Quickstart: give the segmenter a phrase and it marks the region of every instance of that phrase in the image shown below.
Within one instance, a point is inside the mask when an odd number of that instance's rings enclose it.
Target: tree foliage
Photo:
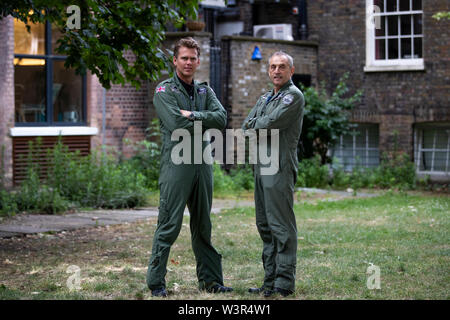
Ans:
[[[432,16],[434,19],[438,20],[438,21],[442,19],[443,20],[450,20],[450,11],[445,12],[445,11],[441,12],[438,12]]]
[[[362,91],[358,91],[353,95],[348,97],[349,90],[345,82],[348,78],[348,72],[340,80],[330,97],[326,92],[324,83],[317,89],[313,87],[302,87],[305,99],[305,108],[301,138],[302,147],[301,149],[300,158],[312,158],[315,154],[319,154],[323,165],[331,160],[327,155],[327,150],[336,143],[341,135],[351,134],[353,129],[356,125],[349,122],[350,112],[359,101],[362,95]]]
[[[115,0],[111,1],[91,0],[3,0],[0,10],[0,19],[9,15],[22,21],[28,25],[32,23],[42,23],[49,21],[61,31],[63,35],[58,41],[57,53],[68,56],[64,66],[74,68],[78,74],[84,74],[89,70],[98,77],[102,85],[106,88],[110,88],[111,84],[121,84],[130,83],[139,88],[141,80],[157,80],[160,75],[160,71],[168,66],[168,61],[161,49],[160,50],[168,22],[180,27],[184,19],[188,17],[196,17],[197,13],[199,0],[150,0],[128,1]],[[81,24],[79,29],[70,28],[67,23],[72,14],[67,12],[67,8],[72,5],[80,7],[80,20]],[[127,50],[131,51],[135,57],[134,61],[129,62],[123,54]]]

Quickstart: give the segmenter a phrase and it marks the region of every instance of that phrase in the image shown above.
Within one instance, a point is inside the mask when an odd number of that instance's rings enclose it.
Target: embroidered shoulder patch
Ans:
[[[170,88],[172,92],[179,93],[180,93],[180,91],[177,86],[173,86]]]
[[[165,92],[165,86],[161,86],[159,87],[158,87],[156,91],[157,93],[161,92]]]
[[[206,94],[207,92],[207,88],[203,87],[201,87],[197,89],[198,94]]]
[[[291,103],[292,103],[292,102],[294,99],[293,95],[289,94],[285,96],[284,96],[282,100],[283,103],[287,105]]]

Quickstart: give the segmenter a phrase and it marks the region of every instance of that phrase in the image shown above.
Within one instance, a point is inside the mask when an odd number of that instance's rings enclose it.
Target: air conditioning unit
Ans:
[[[257,25],[253,26],[253,31],[254,37],[259,38],[275,39],[284,40],[293,40],[292,31],[292,24],[271,24],[269,25]]]

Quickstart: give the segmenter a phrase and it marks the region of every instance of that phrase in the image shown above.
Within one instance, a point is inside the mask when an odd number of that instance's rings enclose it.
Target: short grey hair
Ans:
[[[285,56],[288,61],[290,67],[292,68],[294,65],[293,58],[288,54],[282,51],[278,51],[274,53],[270,56],[270,57],[268,61],[270,66],[270,60],[275,56]]]

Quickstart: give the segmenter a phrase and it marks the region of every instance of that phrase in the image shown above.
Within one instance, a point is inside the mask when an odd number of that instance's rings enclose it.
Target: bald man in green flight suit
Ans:
[[[194,132],[194,121],[200,121],[204,130],[212,128],[222,130],[226,125],[227,113],[210,87],[205,83],[199,83],[193,80],[196,70],[200,63],[200,48],[197,42],[192,38],[183,38],[175,45],[173,62],[177,73],[171,78],[160,83],[156,88],[153,102],[159,118],[162,137],[162,150],[159,182],[160,192],[160,203],[157,227],[154,236],[152,250],[147,273],[147,285],[152,292],[152,296],[161,297],[167,297],[165,278],[170,248],[178,236],[182,225],[184,211],[187,203],[190,214],[190,225],[192,246],[196,260],[196,266],[199,289],[213,293],[230,292],[233,288],[225,287],[223,283],[221,256],[211,244],[211,227],[210,215],[212,202],[213,182],[213,173],[212,166],[202,161],[199,165],[194,162],[177,164],[172,161],[171,154],[173,147],[179,143],[171,140],[172,134],[176,129],[186,129],[192,136]],[[203,149],[209,142],[203,142]]]
[[[291,79],[294,72],[293,58],[285,53],[280,51],[273,54],[269,60],[269,76],[274,86],[273,90],[261,96],[243,123],[243,130],[255,129],[266,129],[273,134],[272,129],[278,129],[279,167],[275,174],[263,174],[264,165],[258,163],[254,166],[255,182],[255,205],[257,229],[263,242],[262,260],[265,273],[264,282],[260,288],[250,288],[249,293],[264,293],[264,296],[269,297],[274,294],[280,294],[285,297],[293,293],[295,289],[296,259],[297,249],[297,230],[295,217],[293,209],[293,198],[298,166],[297,147],[302,127],[304,107],[304,98],[302,93],[293,83]],[[272,153],[274,149],[266,151]]]

